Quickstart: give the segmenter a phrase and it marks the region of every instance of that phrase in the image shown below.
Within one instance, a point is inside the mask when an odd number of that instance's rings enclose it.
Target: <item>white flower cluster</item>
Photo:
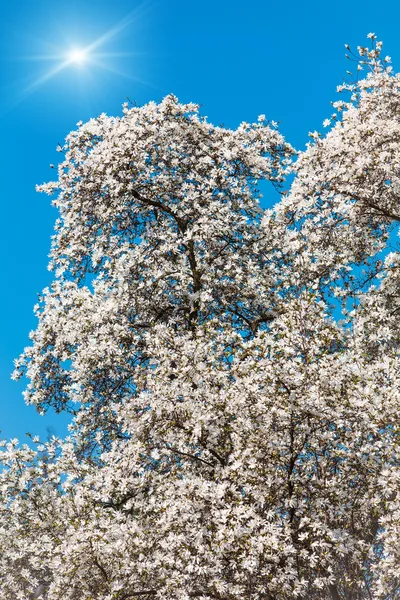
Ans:
[[[71,410],[71,437],[42,444],[34,437],[32,448],[5,441],[0,454],[0,597],[5,600],[195,600],[395,600],[400,590],[400,298],[400,253],[387,251],[400,220],[400,79],[379,65],[379,48],[373,37],[374,50],[370,75],[352,87],[352,100],[341,104],[326,136],[317,135],[293,165],[293,150],[263,115],[255,124],[242,123],[236,131],[214,126],[199,116],[196,104],[181,105],[173,95],[140,108],[125,106],[122,118],[101,117],[80,125],[67,139],[57,181],[40,188],[56,195],[59,214],[50,258],[55,280],[36,308],[39,324],[17,366],[15,377],[26,373],[30,380],[25,399],[40,409]],[[290,169],[295,176],[289,193],[270,211],[260,210],[258,182],[266,179],[279,187]]]

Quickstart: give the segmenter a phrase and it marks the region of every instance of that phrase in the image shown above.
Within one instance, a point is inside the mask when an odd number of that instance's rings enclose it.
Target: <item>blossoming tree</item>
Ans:
[[[400,80],[380,57],[380,45],[371,35],[372,47],[359,49],[366,78],[347,86],[351,100],[335,104],[337,112],[325,137],[318,134],[294,162],[294,150],[262,116],[256,124],[242,123],[236,131],[214,126],[199,116],[197,105],[181,105],[173,95],[140,108],[125,106],[122,118],[102,116],[82,125],[67,137],[57,182],[40,187],[55,196],[59,214],[50,259],[55,278],[36,309],[39,322],[30,346],[17,363],[16,376],[26,373],[30,381],[25,398],[43,412],[49,407],[71,412],[71,437],[22,447],[5,441],[0,476],[0,593],[5,600],[40,598],[51,600],[190,600],[396,599],[400,593],[400,471],[399,254],[393,246],[400,216]],[[289,172],[295,173],[291,188],[271,210],[261,210],[258,183],[266,179],[279,190]]]

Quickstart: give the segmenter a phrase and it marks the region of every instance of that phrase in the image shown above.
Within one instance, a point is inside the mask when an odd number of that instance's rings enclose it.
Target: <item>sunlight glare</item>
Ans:
[[[81,49],[74,49],[69,52],[68,57],[68,62],[78,64],[82,64],[87,61],[88,57],[88,53],[87,50]]]
[[[135,76],[129,75],[118,70],[108,65],[104,59],[121,57],[134,56],[132,53],[106,52],[98,52],[99,49],[134,22],[139,20],[152,6],[152,0],[142,0],[144,1],[125,17],[90,44],[82,48],[76,47],[61,55],[57,53],[55,56],[30,56],[30,60],[54,60],[58,62],[54,67],[45,72],[22,91],[16,103],[22,102],[26,98],[47,82],[72,65],[78,66],[82,66],[88,62],[91,66],[103,69],[139,82],[143,85],[148,85],[148,83],[140,80]]]

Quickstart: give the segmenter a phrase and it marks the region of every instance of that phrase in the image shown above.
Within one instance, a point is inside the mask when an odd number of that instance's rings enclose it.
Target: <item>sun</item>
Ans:
[[[68,53],[67,58],[67,59],[69,63],[80,64],[87,62],[88,58],[88,51],[84,49],[75,48],[77,49],[73,49]]]
[[[70,46],[69,51],[66,47],[61,53],[56,47],[53,55],[30,56],[29,60],[46,60],[56,61],[54,67],[49,69],[36,79],[21,92],[20,97],[17,103],[20,102],[39,88],[62,72],[67,69],[82,67],[86,66],[93,68],[106,70],[118,75],[130,78],[146,84],[136,77],[116,69],[108,64],[107,59],[123,58],[135,56],[135,53],[103,52],[99,52],[102,46],[114,38],[122,31],[130,26],[149,10],[152,5],[152,0],[143,0],[143,2],[114,26],[109,29],[99,37],[86,46]],[[82,69],[82,71],[88,71],[88,69]]]

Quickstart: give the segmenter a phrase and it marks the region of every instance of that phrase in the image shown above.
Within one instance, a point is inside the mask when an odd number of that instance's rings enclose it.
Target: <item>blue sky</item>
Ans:
[[[202,104],[202,111],[214,123],[235,127],[243,120],[254,120],[260,113],[280,123],[281,130],[295,147],[303,149],[309,131],[322,128],[321,123],[331,112],[330,101],[336,99],[335,86],[341,83],[349,64],[344,57],[346,42],[355,47],[365,43],[367,33],[373,30],[384,43],[384,52],[392,56],[394,68],[400,65],[400,40],[398,34],[400,7],[395,0],[390,0],[383,6],[376,2],[355,0],[341,4],[312,0],[278,2],[267,0],[203,0],[192,3],[182,0],[160,0],[146,3],[120,0],[22,0],[2,4],[0,42],[1,221],[0,252],[2,259],[0,306],[0,426],[3,436],[24,439],[26,430],[45,437],[48,429],[62,436],[66,430],[66,419],[56,415],[38,416],[33,407],[24,406],[22,391],[27,382],[17,383],[10,380],[14,360],[28,343],[28,333],[36,326],[32,310],[38,294],[52,280],[46,265],[56,213],[48,198],[35,192],[35,184],[52,179],[54,174],[49,165],[59,160],[56,147],[80,119],[84,121],[101,113],[120,114],[121,105],[128,97],[140,104],[161,98],[172,91],[182,101],[194,101]],[[49,72],[61,65],[69,49],[88,46],[100,40],[104,42],[96,47],[99,64],[69,65],[50,78]]]

